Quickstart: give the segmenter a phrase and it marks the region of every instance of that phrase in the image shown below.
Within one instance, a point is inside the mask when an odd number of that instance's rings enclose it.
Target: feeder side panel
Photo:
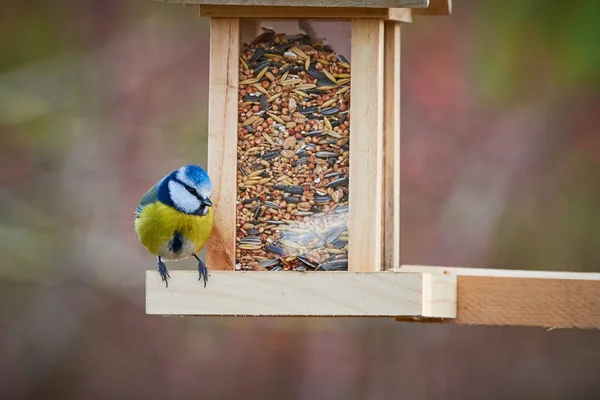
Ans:
[[[234,270],[235,241],[236,189],[236,164],[237,118],[239,39],[239,19],[211,19],[210,38],[209,116],[208,171],[214,183],[212,198],[215,205],[214,224],[213,232],[207,246],[207,265],[210,270]]]

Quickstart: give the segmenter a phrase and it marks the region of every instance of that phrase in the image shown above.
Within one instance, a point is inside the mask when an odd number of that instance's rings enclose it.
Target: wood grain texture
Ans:
[[[238,83],[238,65],[240,41],[239,19],[212,19],[210,29],[209,121],[208,158],[208,172],[213,182],[214,225],[213,232],[207,244],[207,265],[209,269],[235,269],[236,186],[237,117]]]
[[[427,272],[437,274],[464,276],[500,277],[519,278],[551,279],[582,280],[600,280],[600,272],[589,273],[583,272],[553,271],[522,270],[510,269],[469,268],[461,267],[427,266],[423,265],[402,265],[399,270],[401,272]]]
[[[384,227],[384,258],[383,262],[385,270],[393,270],[400,267],[400,125],[400,77],[401,55],[400,41],[401,27],[400,22],[386,21],[385,25],[384,88],[384,203],[384,217],[383,221]]]
[[[436,274],[445,273],[449,276],[456,276],[458,280],[457,292],[458,304],[456,319],[437,321],[460,324],[479,325],[493,325],[532,326],[550,328],[600,328],[600,273],[586,273],[564,272],[507,270],[470,268],[402,266],[400,271],[409,272],[421,271]]]
[[[428,7],[430,0],[254,0],[250,1],[244,0],[156,0],[160,2],[180,4],[191,4],[226,5],[249,6],[274,6],[297,7],[351,7],[374,8],[421,8]]]
[[[351,23],[351,48],[352,66],[350,116],[349,188],[349,217],[348,228],[349,236],[348,249],[349,271],[380,271],[382,267],[383,230],[382,211],[383,171],[383,74],[384,24],[382,20],[362,19],[354,19]]]
[[[369,18],[410,22],[411,9],[407,8],[363,8],[341,7],[296,7],[292,10],[288,7],[258,6],[238,6],[216,5],[200,5],[200,15],[203,17],[216,18],[254,18],[262,20],[275,19],[280,20],[295,19],[347,20],[354,18]]]
[[[389,10],[389,14],[386,20],[393,21],[409,23],[413,22],[412,21],[412,9],[410,8],[390,8]]]
[[[414,8],[414,15],[450,15],[452,11],[452,0],[430,0],[429,6],[426,8]]]
[[[435,317],[456,318],[457,312],[457,277],[452,275],[444,275],[429,273],[423,273],[422,314],[425,317]]]
[[[380,272],[376,273],[328,272],[310,272],[306,273],[258,271],[226,271],[211,272],[206,289],[199,281],[195,271],[172,271],[168,289],[162,281],[157,271],[146,271],[146,314],[165,315],[271,316],[353,316],[376,317],[416,316],[423,315],[423,292],[434,294],[427,301],[428,313],[442,318],[456,313],[456,282],[452,283],[450,277],[443,277],[445,284],[427,288],[423,285],[431,285],[433,280],[423,276],[432,274]]]

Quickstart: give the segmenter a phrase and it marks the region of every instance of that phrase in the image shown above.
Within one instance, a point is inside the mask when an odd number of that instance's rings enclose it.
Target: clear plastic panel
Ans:
[[[303,33],[285,34],[263,28],[262,33],[250,43],[242,48],[240,60],[237,163],[236,270],[347,270],[349,153],[350,62],[323,41],[314,39]]]

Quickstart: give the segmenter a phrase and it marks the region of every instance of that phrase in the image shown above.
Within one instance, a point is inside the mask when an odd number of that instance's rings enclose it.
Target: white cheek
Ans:
[[[200,205],[200,201],[194,196],[187,191],[184,186],[174,181],[169,181],[169,190],[171,198],[176,207],[187,213],[191,213],[197,210]]]

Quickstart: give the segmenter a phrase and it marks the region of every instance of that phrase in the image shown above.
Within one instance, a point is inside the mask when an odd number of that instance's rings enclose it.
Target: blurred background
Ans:
[[[186,398],[349,399],[534,399],[593,399],[600,389],[600,335],[597,331],[398,323],[392,320],[352,319],[230,319],[145,316],[144,306],[144,269],[155,269],[155,260],[144,251],[133,231],[134,208],[142,194],[165,173],[189,161],[206,166],[209,34],[207,21],[198,17],[197,9],[145,0],[2,1],[0,13],[0,395],[4,399]],[[600,2],[591,0],[553,6],[543,0],[455,0],[451,17],[417,17],[402,30],[402,252],[404,264],[582,271],[600,271],[600,29]],[[342,54],[349,53],[349,26],[316,22],[313,27]],[[290,34],[299,31],[296,23],[277,24]]]

